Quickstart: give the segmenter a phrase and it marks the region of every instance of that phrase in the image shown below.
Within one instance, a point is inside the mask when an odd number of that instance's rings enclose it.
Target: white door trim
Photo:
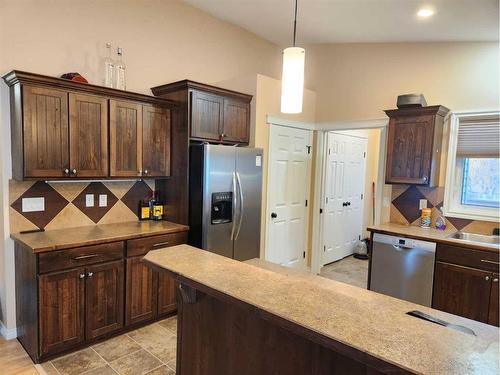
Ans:
[[[267,123],[270,125],[278,125],[283,126],[300,129],[307,130],[316,130],[316,125],[313,123],[304,122],[302,121],[290,120],[278,117],[277,116],[267,115]]]
[[[271,132],[271,127],[274,126],[288,127],[298,129],[311,131],[311,140],[314,140],[314,131],[309,126],[310,124],[268,116],[268,140],[269,138],[267,157],[267,189],[266,196],[265,219],[264,223],[265,227],[265,240],[264,253],[262,257],[263,259],[267,260],[269,252],[268,250],[269,242],[269,220],[272,210],[270,206],[271,200],[270,192],[271,192],[270,186],[271,168],[270,164],[271,160],[272,141]],[[308,161],[309,181],[306,194],[309,203],[306,208],[305,231],[306,229],[305,251],[304,270],[307,270],[307,260],[310,249],[308,248],[309,238],[310,212],[312,205],[310,183],[314,177],[312,173],[312,157],[315,145],[313,143],[310,157]]]
[[[385,164],[387,136],[388,118],[378,119],[354,121],[329,123],[320,123],[316,124],[316,144],[313,146],[317,149],[315,168],[315,186],[313,206],[312,235],[311,273],[315,274],[319,274],[321,269],[321,262],[322,240],[323,236],[322,229],[322,216],[319,211],[323,209],[324,179],[326,171],[326,159],[327,147],[326,136],[328,132],[333,131],[365,129],[381,129],[378,169],[378,177],[376,187],[375,220],[374,224],[378,224],[381,222],[383,194],[383,189],[385,178]]]

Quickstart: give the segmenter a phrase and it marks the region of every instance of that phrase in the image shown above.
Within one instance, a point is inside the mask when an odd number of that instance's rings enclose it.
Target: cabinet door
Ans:
[[[134,177],[142,175],[142,104],[112,100],[110,100],[110,175],[114,177]]]
[[[434,131],[434,116],[418,116],[416,117],[411,117],[391,118],[389,125],[387,154],[386,175],[386,183],[428,184],[430,179]]]
[[[69,150],[68,141],[69,137],[68,118],[68,94],[62,91],[39,87],[23,86],[23,114],[24,154],[24,177],[63,177],[67,175],[64,171],[69,168]]]
[[[39,276],[39,309],[40,331],[40,351],[41,355],[52,354],[65,350],[84,341],[85,336],[84,327],[84,293],[85,289],[84,276],[85,276],[84,269],[72,269],[61,272],[55,272]]]
[[[176,284],[174,279],[163,272],[158,272],[158,315],[168,314],[176,310]]]
[[[124,269],[123,260],[115,261],[88,267],[86,271],[86,339],[92,339],[119,329],[123,326],[124,300],[123,296],[124,292]]]
[[[241,101],[230,99],[224,99],[224,104],[223,129],[222,133],[224,142],[241,143],[249,143],[250,112],[250,104]]]
[[[191,100],[191,137],[196,139],[218,141],[221,139],[223,123],[224,99],[219,96],[193,90]]]
[[[108,113],[108,102],[106,98],[95,96],[76,94],[69,93],[69,100],[70,130],[70,168],[72,177],[108,177],[108,129],[107,123]]]
[[[479,321],[484,322],[488,322],[489,305],[491,285],[491,273],[471,268],[440,262],[436,262],[434,281],[433,308]]]
[[[142,163],[143,167],[143,176],[148,177],[162,177],[170,175],[171,141],[171,114],[169,109],[151,105],[144,105],[143,108]]]
[[[146,266],[142,261],[142,256],[132,257],[127,259],[126,301],[126,325],[129,325],[153,319],[156,315],[158,288],[157,290],[158,274],[150,268]]]
[[[499,297],[500,299],[499,292],[499,274],[493,274],[492,285],[490,295],[489,309],[488,320],[488,324],[499,326]]]

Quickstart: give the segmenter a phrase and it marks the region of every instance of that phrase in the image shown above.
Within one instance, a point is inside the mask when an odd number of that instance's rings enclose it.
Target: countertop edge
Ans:
[[[405,233],[404,229],[401,227],[401,231],[371,227],[367,227],[367,231],[374,233],[377,233],[391,235],[397,235],[402,236],[408,238],[439,243],[457,246],[470,249],[495,253],[499,253],[500,249],[488,246],[483,246],[479,244],[467,243],[457,240],[445,238],[434,238],[431,236],[428,237]]]
[[[11,233],[10,237],[13,241],[17,242],[30,249],[36,254],[53,251],[69,249],[80,247],[102,244],[121,241],[129,240],[158,235],[182,232],[190,230],[188,225],[173,223],[176,227],[175,228],[159,229],[148,232],[147,234],[141,233],[130,234],[98,239],[92,239],[76,242],[66,243],[59,245],[40,247],[34,247],[22,239],[22,233]],[[70,230],[74,228],[67,228]]]

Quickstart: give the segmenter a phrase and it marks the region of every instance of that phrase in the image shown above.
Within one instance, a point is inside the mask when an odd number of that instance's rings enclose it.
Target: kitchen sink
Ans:
[[[496,245],[500,245],[500,236],[492,235],[484,235],[459,231],[447,237],[449,238],[461,240],[470,242],[490,244]]]

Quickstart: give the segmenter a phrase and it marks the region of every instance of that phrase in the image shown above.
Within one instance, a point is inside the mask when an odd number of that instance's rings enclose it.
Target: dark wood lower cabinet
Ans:
[[[82,343],[85,339],[85,317],[84,313],[85,293],[85,269],[80,268],[40,275],[39,280],[39,307],[40,341],[40,351],[41,355],[59,352],[69,347]]]
[[[187,231],[169,234],[145,237],[138,239],[101,244],[37,254],[19,242],[15,242],[16,283],[16,299],[18,339],[31,357],[36,363],[123,332],[129,329],[152,322],[176,311],[176,293],[174,280],[166,275],[159,276],[158,271],[152,269],[142,262],[143,256],[151,249],[187,243]]]
[[[122,260],[86,267],[86,339],[93,339],[117,330],[123,327],[124,319],[123,315],[124,309],[124,264]]]
[[[499,326],[499,313],[500,315],[499,306],[500,293],[499,288],[499,274],[493,274],[492,284],[491,288],[490,297],[489,307],[488,320],[488,324]]]
[[[486,323],[488,320],[491,285],[491,272],[440,262],[436,262],[434,284],[433,307],[437,309]]]
[[[153,319],[156,315],[157,297],[155,296],[157,280],[157,272],[148,267],[142,263],[142,256],[127,258],[127,279],[126,296],[127,302],[126,307],[126,324],[129,325],[147,321]]]

